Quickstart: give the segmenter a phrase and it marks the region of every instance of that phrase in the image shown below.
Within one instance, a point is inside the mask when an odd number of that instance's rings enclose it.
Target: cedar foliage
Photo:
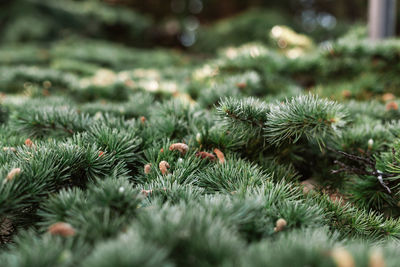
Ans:
[[[296,58],[290,51],[261,43],[253,43],[222,49],[213,57],[205,59],[194,58],[180,52],[161,49],[151,50],[127,47],[106,41],[77,38],[39,44],[13,45],[0,49],[1,68],[0,77],[1,102],[0,113],[0,263],[4,266],[326,266],[340,266],[347,258],[358,266],[378,266],[371,263],[384,261],[387,266],[397,266],[400,232],[399,209],[400,135],[397,66],[400,44],[397,39],[371,44],[365,38],[362,30],[357,29],[328,45],[307,50],[292,43],[290,49],[299,48]],[[176,143],[187,144],[181,149],[174,149]]]

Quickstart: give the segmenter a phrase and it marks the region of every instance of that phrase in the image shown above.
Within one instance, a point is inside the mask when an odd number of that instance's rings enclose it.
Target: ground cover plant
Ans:
[[[397,266],[400,234],[400,151],[399,70],[400,40],[396,39],[373,43],[367,40],[364,27],[354,27],[340,38],[321,45],[283,25],[276,25],[266,31],[264,39],[226,47],[227,39],[212,45],[219,48],[209,54],[199,54],[200,45],[192,53],[162,48],[135,48],[108,40],[77,35],[41,42],[15,43],[10,30],[0,50],[0,175],[0,266],[375,266]],[[116,19],[105,7],[84,9],[97,26],[92,31],[108,32],[104,18]],[[134,18],[128,15],[121,17],[119,22],[134,32],[141,32],[152,22],[139,15]],[[61,7],[44,0],[40,5],[49,5],[66,15],[75,14],[77,2]],[[222,24],[218,23],[210,32],[218,32]],[[239,21],[245,25],[246,16],[241,15]],[[133,27],[130,19],[141,21]]]

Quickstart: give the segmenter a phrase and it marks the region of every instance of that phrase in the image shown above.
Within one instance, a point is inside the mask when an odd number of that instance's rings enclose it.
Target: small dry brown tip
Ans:
[[[51,87],[52,85],[53,84],[49,81],[47,80],[43,82],[43,87],[47,89]]]
[[[123,83],[127,86],[130,87],[134,87],[135,86],[135,82],[131,80],[127,80]]]
[[[21,168],[13,168],[7,175],[5,179],[5,181],[10,181],[15,178],[15,177],[21,173]]]
[[[355,267],[355,263],[353,257],[347,250],[342,247],[340,247],[333,249],[331,252],[331,256],[338,267]]]
[[[146,197],[152,193],[154,191],[152,190],[147,190],[143,189],[142,188],[141,193]]]
[[[216,154],[220,164],[223,164],[225,162],[225,158],[223,152],[217,148],[215,148],[214,151],[215,155]]]
[[[149,163],[145,165],[144,168],[144,172],[146,175],[150,173],[151,169],[151,164]]]
[[[34,145],[31,139],[29,138],[27,138],[24,143],[26,143],[24,144],[28,147],[33,147]]]
[[[141,115],[140,120],[143,125],[146,121],[147,120],[146,117],[142,116]]]
[[[283,230],[284,230],[287,225],[287,223],[285,219],[281,218],[277,220],[276,223],[276,227],[274,229],[275,232],[279,232]]]
[[[3,147],[3,151],[7,151],[16,152],[16,149],[13,147]]]
[[[216,160],[216,157],[212,154],[204,151],[200,151],[195,154],[196,156],[201,158],[204,159],[208,159],[212,161]]]
[[[76,231],[75,230],[70,224],[63,222],[58,222],[53,224],[48,228],[48,232],[52,235],[58,235],[63,237],[67,237],[75,235]]]
[[[159,168],[162,174],[162,175],[166,175],[168,172],[168,168],[170,168],[170,166],[167,161],[161,161],[159,164]]]
[[[386,109],[387,111],[394,110],[398,110],[398,104],[396,102],[392,101],[390,103],[389,101],[386,105]]]
[[[189,149],[188,145],[187,145],[183,143],[173,143],[175,144],[171,144],[169,148],[170,151],[176,151],[176,150],[180,152],[183,155],[185,155]]]
[[[240,89],[243,89],[247,87],[247,84],[244,82],[240,82],[235,85]]]
[[[329,119],[329,122],[332,123],[337,123],[338,121],[338,119],[336,118],[333,118]]]
[[[378,249],[374,249],[370,252],[369,261],[369,267],[385,267],[385,263],[382,251]]]
[[[345,98],[347,98],[351,97],[352,94],[351,91],[347,90],[343,90],[342,92],[342,96]]]
[[[42,92],[43,95],[46,96],[50,96],[51,95],[49,90],[47,89],[43,89]]]
[[[393,101],[396,97],[394,94],[390,93],[386,93],[382,95],[382,100],[385,102],[389,101]]]

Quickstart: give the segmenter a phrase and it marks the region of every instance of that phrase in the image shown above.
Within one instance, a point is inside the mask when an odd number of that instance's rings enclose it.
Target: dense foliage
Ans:
[[[108,41],[75,36],[44,42],[18,43],[17,31],[11,31],[0,51],[0,87],[1,95],[0,118],[0,242],[0,266],[385,266],[397,266],[400,234],[400,154],[400,113],[397,99],[400,95],[398,69],[400,41],[396,39],[371,44],[365,37],[365,28],[355,28],[340,39],[320,45],[284,26],[272,25],[257,42],[242,44],[243,39],[236,36],[231,40],[236,46],[224,47],[228,41],[217,42],[223,24],[217,24],[209,33],[216,33],[214,46],[220,48],[216,55],[206,57],[165,49],[132,48]],[[78,13],[91,17],[100,31],[105,19],[116,19],[106,8],[81,9],[76,1],[72,6],[64,5],[60,10],[65,16]],[[117,18],[129,29],[141,31],[146,19],[128,15]],[[41,5],[57,5],[52,1],[40,1]],[[54,27],[65,27],[50,23]]]

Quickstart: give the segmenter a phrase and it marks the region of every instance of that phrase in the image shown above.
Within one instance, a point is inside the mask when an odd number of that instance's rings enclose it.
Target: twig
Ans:
[[[336,150],[328,147],[329,150],[341,155],[350,160],[357,162],[359,166],[350,166],[338,160],[333,161],[342,168],[335,170],[330,171],[335,174],[338,173],[343,172],[361,175],[375,176],[383,188],[391,195],[391,189],[384,183],[383,178],[396,176],[394,174],[384,173],[381,171],[376,169],[376,160],[370,157],[368,158],[360,156],[354,155],[341,151]],[[393,148],[392,152],[395,156],[395,151]]]

